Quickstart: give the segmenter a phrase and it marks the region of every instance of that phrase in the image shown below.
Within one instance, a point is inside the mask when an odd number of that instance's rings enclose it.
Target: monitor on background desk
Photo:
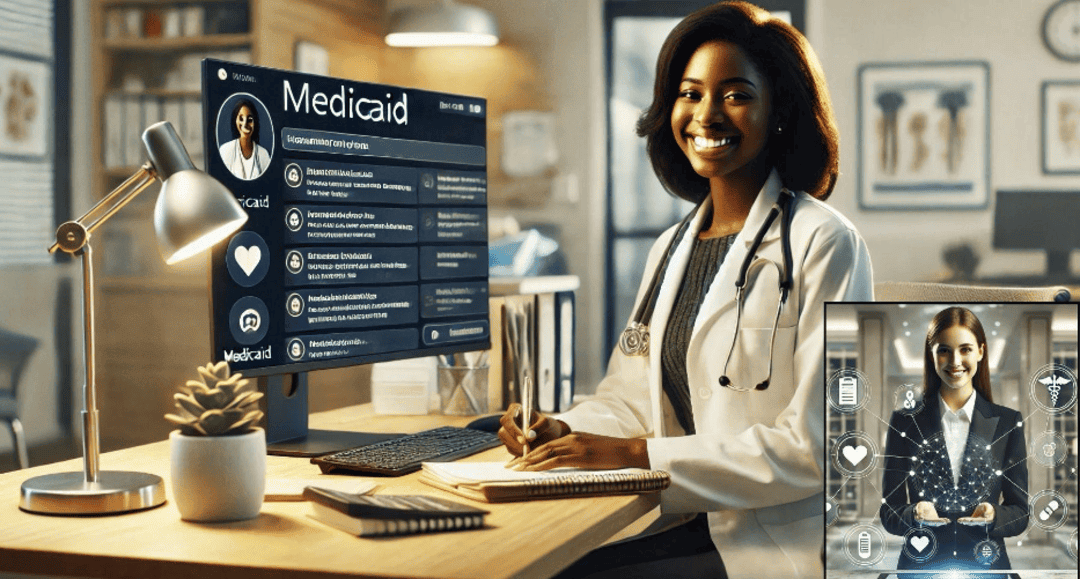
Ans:
[[[994,219],[993,245],[994,249],[1033,249],[1046,251],[1047,257],[1047,268],[1044,279],[1021,281],[1018,285],[1038,285],[1062,283],[1077,280],[1069,270],[1070,252],[1080,248],[1080,229],[1076,223],[1076,216],[1080,214],[1080,194],[1074,191],[1024,190],[997,190]]]
[[[250,216],[245,228],[213,251],[211,268],[211,327],[214,361],[228,360],[232,369],[259,378],[266,393],[266,432],[271,453],[311,456],[373,442],[386,435],[307,430],[307,371],[489,348],[487,210],[486,103],[484,99],[366,83],[208,59],[203,61],[203,108],[207,172],[230,188]]]

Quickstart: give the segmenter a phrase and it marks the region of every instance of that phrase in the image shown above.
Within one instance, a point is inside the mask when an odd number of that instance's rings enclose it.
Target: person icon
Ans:
[[[286,183],[290,186],[295,188],[302,184],[302,173],[300,167],[295,163],[291,163],[286,167],[285,174]]]
[[[300,273],[303,267],[303,260],[301,254],[297,251],[290,251],[287,257],[286,265],[289,272],[296,274]]]
[[[259,114],[256,105],[249,99],[243,98],[238,100],[231,113],[229,127],[233,139],[219,146],[219,153],[222,160],[233,175],[242,180],[252,180],[260,176],[270,164],[270,152],[259,144],[260,126]]]
[[[288,352],[290,357],[294,360],[299,360],[303,357],[304,353],[304,345],[300,339],[293,339],[288,346]]]
[[[261,317],[255,309],[249,308],[242,313],[239,320],[241,330],[246,333],[252,333],[257,331],[261,325]]]
[[[303,312],[304,306],[303,301],[298,294],[292,294],[288,299],[287,307],[289,314],[295,317],[299,316]]]
[[[290,230],[294,232],[299,231],[303,223],[302,215],[299,209],[293,208],[287,212],[286,219],[286,224]]]

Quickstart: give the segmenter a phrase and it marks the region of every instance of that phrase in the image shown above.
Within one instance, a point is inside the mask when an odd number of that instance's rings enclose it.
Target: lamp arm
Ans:
[[[118,186],[78,219],[64,223],[57,229],[56,240],[48,249],[49,253],[54,253],[59,250],[74,254],[88,244],[90,234],[152,184],[158,175],[152,163],[148,161],[134,174]]]

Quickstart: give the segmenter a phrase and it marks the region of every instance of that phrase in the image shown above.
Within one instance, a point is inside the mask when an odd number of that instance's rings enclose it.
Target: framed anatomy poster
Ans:
[[[1047,174],[1056,174],[1075,175],[1080,174],[1080,79],[1067,81],[1047,81],[1042,84],[1041,130],[1042,136],[1042,171]]]
[[[860,206],[867,209],[898,209],[982,208],[987,205],[990,176],[989,165],[989,65],[984,62],[926,62],[922,63],[872,63],[861,66],[858,72],[858,185]]]

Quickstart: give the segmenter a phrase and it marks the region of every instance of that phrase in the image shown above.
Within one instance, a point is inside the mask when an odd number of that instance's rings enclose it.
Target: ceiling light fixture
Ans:
[[[401,47],[472,46],[495,46],[499,40],[498,26],[495,18],[489,11],[473,6],[459,4],[451,0],[443,0],[429,6],[412,6],[394,10],[390,17],[388,31],[384,41],[390,46]]]

